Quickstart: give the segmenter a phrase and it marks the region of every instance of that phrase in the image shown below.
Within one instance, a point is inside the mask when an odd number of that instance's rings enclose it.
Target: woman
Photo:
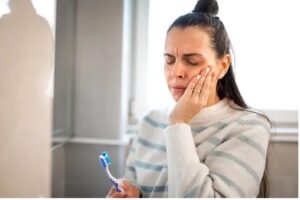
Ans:
[[[220,19],[216,15],[218,11],[218,3],[214,0],[199,0],[193,11],[176,19],[168,30],[165,45],[165,75],[168,87],[176,103],[175,107],[171,109],[153,111],[145,117],[140,126],[140,130],[135,140],[130,154],[127,160],[127,166],[123,184],[124,192],[117,192],[112,188],[107,197],[255,197],[262,194],[263,180],[266,163],[266,158],[269,139],[269,125],[267,120],[259,114],[248,110],[235,82],[231,63],[230,46],[230,41],[224,26]]]

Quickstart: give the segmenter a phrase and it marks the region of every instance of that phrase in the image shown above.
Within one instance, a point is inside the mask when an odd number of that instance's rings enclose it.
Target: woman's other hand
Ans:
[[[170,124],[183,123],[188,123],[201,109],[207,105],[211,90],[211,85],[214,80],[215,76],[214,72],[210,71],[210,67],[206,67],[200,74],[200,75],[193,77],[181,98],[180,99],[175,106],[170,114],[169,119]]]
[[[132,185],[129,181],[123,180],[122,179],[122,184],[121,186],[124,191],[125,192],[116,192],[118,191],[114,188],[116,187],[112,187],[107,195],[107,198],[138,198],[140,197],[140,193],[139,189]]]

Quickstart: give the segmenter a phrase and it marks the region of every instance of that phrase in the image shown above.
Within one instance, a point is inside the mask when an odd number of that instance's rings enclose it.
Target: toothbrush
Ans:
[[[110,173],[109,166],[111,163],[110,158],[105,150],[99,157],[99,160],[101,165],[106,172],[106,173],[108,177],[112,182],[118,192],[124,192],[122,188],[121,187],[121,180],[116,178]]]

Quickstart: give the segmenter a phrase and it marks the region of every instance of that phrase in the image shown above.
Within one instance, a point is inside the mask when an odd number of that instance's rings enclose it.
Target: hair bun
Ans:
[[[193,12],[198,13],[202,13],[214,16],[218,14],[219,8],[218,4],[216,0],[198,0],[198,1],[193,11]]]

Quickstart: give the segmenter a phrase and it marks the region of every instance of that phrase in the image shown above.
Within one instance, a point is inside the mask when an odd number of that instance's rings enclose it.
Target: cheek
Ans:
[[[211,65],[212,72],[214,72],[217,78],[218,78],[221,73],[221,70],[220,63],[217,61]]]
[[[201,74],[201,73],[203,69],[203,67],[200,67],[196,68],[192,70],[190,70],[190,72],[188,74],[189,79],[192,79],[193,77],[198,75]]]
[[[165,66],[164,67],[164,72],[165,80],[168,82],[171,78],[171,71],[169,67]]]

